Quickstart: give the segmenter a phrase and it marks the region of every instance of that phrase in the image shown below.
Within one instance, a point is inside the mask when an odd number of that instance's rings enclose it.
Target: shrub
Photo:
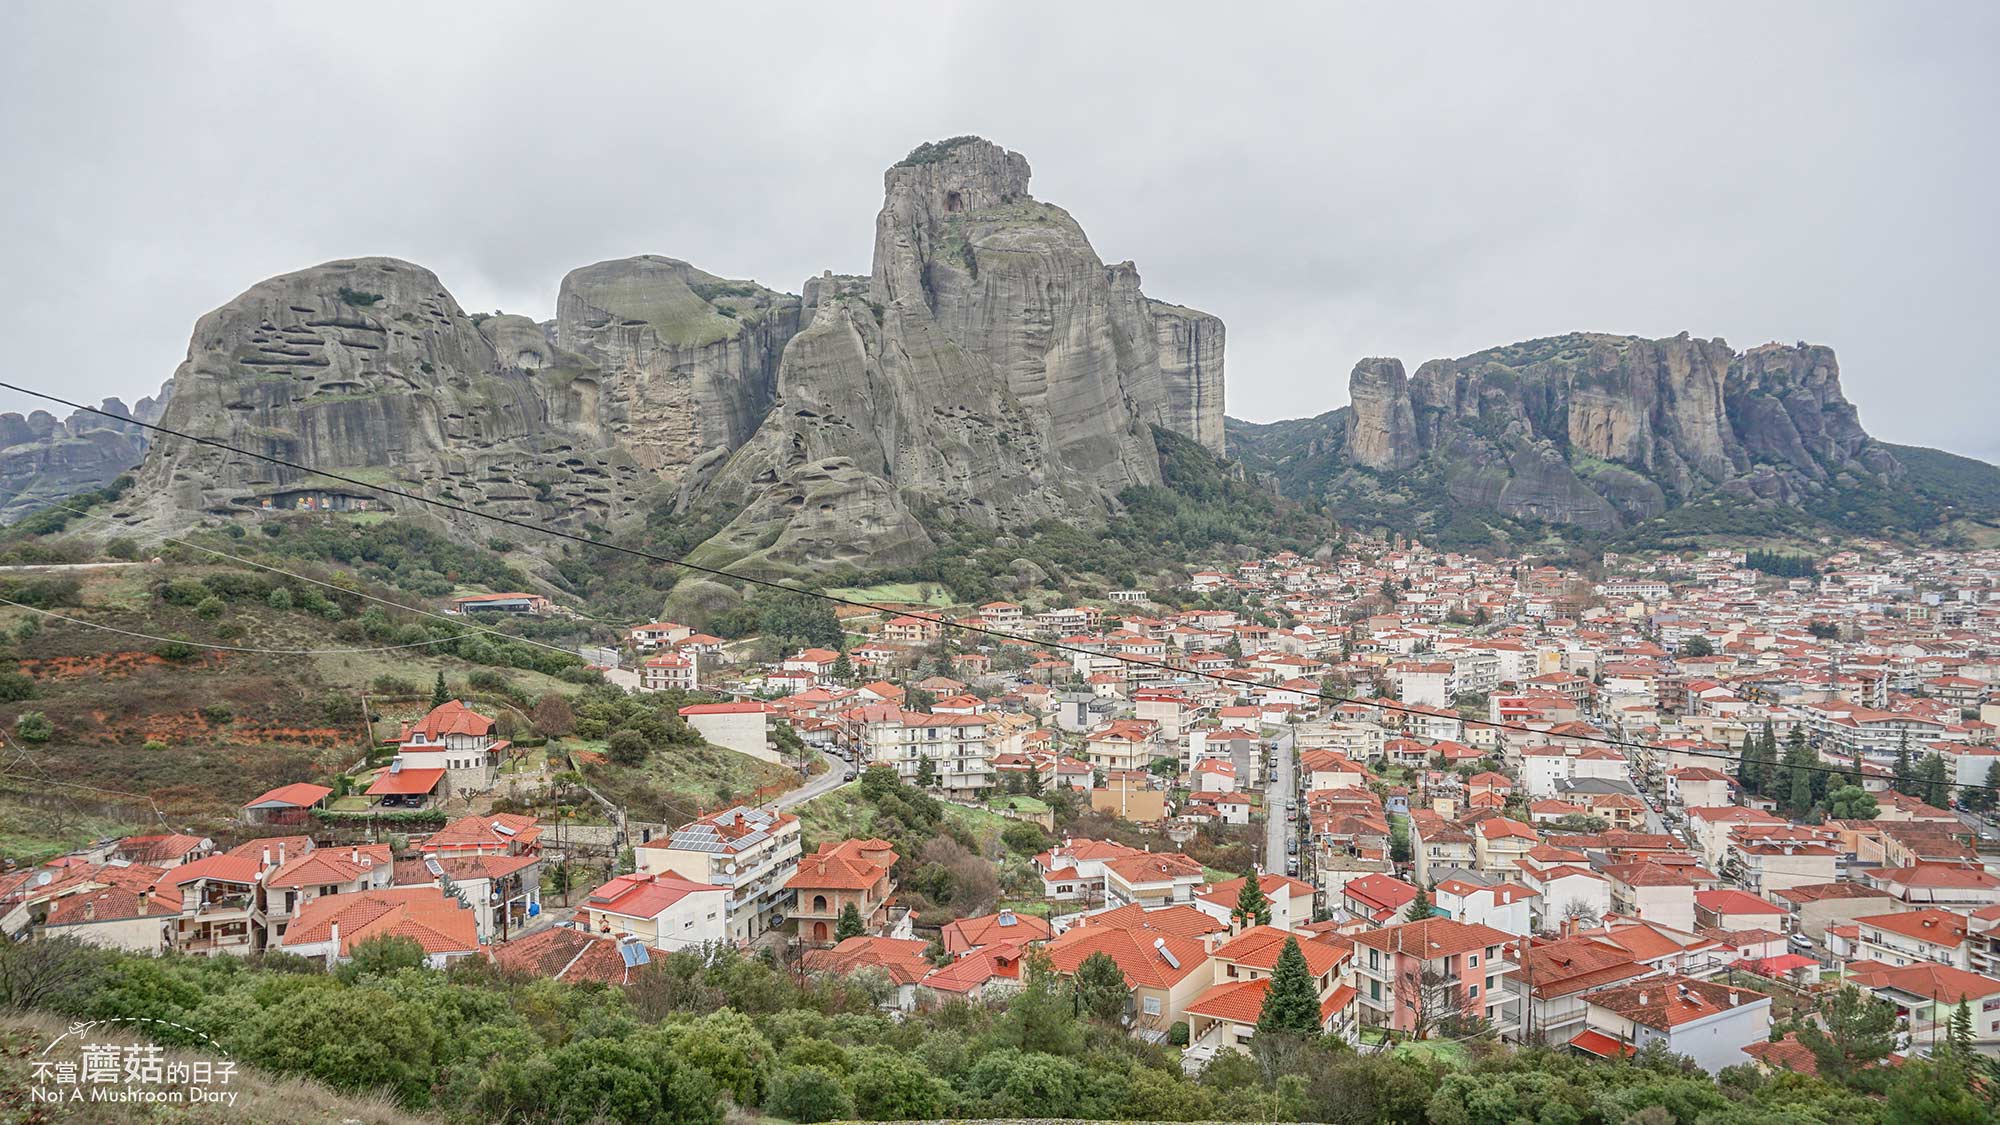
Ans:
[[[293,608],[294,600],[290,590],[281,586],[272,589],[266,599],[267,605],[274,610],[287,611]]]
[[[186,662],[199,654],[200,649],[191,643],[180,640],[172,640],[154,647],[153,654],[165,660],[176,662]]]
[[[199,602],[195,607],[197,614],[203,618],[212,620],[219,617],[227,606],[221,597],[210,595]]]
[[[134,560],[139,556],[139,547],[136,541],[130,538],[121,537],[111,539],[105,544],[104,553],[110,558],[127,561]]]
[[[337,292],[341,301],[353,307],[367,307],[375,305],[384,299],[383,295],[358,291],[346,286],[341,286]]]
[[[774,1114],[802,1123],[812,1123],[849,1117],[853,1112],[854,1104],[851,1095],[836,1077],[819,1066],[787,1066],[772,1077],[764,1108]]]
[[[24,741],[31,743],[46,743],[53,737],[55,730],[53,723],[40,711],[28,711],[21,714],[16,721],[14,733]]]
[[[16,702],[32,698],[35,693],[35,684],[32,678],[18,672],[0,672],[0,702]]]

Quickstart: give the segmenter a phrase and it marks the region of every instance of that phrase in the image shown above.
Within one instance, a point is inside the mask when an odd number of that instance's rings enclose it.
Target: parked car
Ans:
[[[1810,951],[1814,948],[1811,939],[1803,933],[1795,933],[1789,936],[1789,943],[1796,949],[1803,951]]]

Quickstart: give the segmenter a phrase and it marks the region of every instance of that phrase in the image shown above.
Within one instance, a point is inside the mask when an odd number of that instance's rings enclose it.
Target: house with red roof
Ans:
[[[1568,1041],[1577,1052],[1612,1059],[1660,1042],[1671,1053],[1687,1056],[1710,1074],[1742,1063],[1744,1047],[1769,1039],[1771,997],[1752,989],[1673,975],[1595,990],[1585,997],[1587,1030]]]
[[[1512,1037],[1520,1025],[1521,994],[1514,982],[1516,965],[1506,957],[1511,936],[1491,927],[1434,917],[1354,934],[1356,976],[1361,1024],[1431,1037],[1440,1034],[1448,1023],[1480,1019],[1502,1036]]]
[[[501,969],[574,984],[628,984],[649,970],[651,955],[637,938],[620,938],[564,926],[550,926],[490,950],[491,961]],[[637,954],[628,950],[637,945]]]
[[[1897,966],[1875,961],[1857,961],[1846,966],[1846,980],[1894,1006],[1898,1016],[1906,1021],[1910,1047],[1913,1052],[1928,1055],[1945,1036],[1959,1003],[1966,1003],[1972,1017],[1975,1046],[1990,1046],[2000,1042],[2000,979],[1929,961]]]
[[[1735,888],[1713,888],[1695,892],[1695,920],[1698,927],[1709,927],[1725,931],[1735,931],[1755,929],[1784,929],[1788,910],[1756,895]]]
[[[915,1007],[918,986],[933,968],[926,956],[928,941],[863,935],[846,939],[829,948],[808,950],[801,957],[801,965],[807,972],[847,975],[862,971],[880,972],[892,985],[891,999],[885,1006],[908,1012]]]
[[[392,886],[435,886],[471,904],[477,920],[477,931],[482,941],[504,940],[539,914],[543,864],[539,850],[515,854],[460,851],[440,854],[426,848],[419,858],[395,861],[392,870]]]
[[[1935,907],[1902,912],[1858,917],[1855,922],[1859,929],[1856,952],[1859,959],[1874,961],[1897,967],[1923,962],[1932,962],[1962,970],[1969,968],[1969,920],[1966,914]]]
[[[125,837],[110,848],[109,858],[129,863],[170,867],[195,861],[212,853],[215,846],[212,839],[176,833]]]
[[[1268,873],[1258,876],[1258,884],[1269,910],[1269,924],[1285,931],[1312,921],[1314,892],[1310,883],[1278,873]],[[1239,877],[1216,883],[1197,893],[1192,901],[1195,908],[1225,924],[1235,926],[1232,916],[1247,879]]]
[[[1630,950],[1599,937],[1573,936],[1530,944],[1519,953],[1520,971],[1518,975],[1525,992],[1522,1039],[1526,1043],[1564,1043],[1586,1028],[1586,996],[1590,991],[1655,976],[1656,969],[1635,959]]]
[[[311,810],[322,806],[332,792],[331,788],[310,783],[298,782],[273,788],[240,806],[239,817],[244,824],[253,826],[298,825],[309,823]]]
[[[1057,974],[1072,977],[1085,959],[1096,953],[1104,953],[1118,965],[1132,993],[1131,1026],[1135,1033],[1162,1042],[1172,1025],[1184,1018],[1187,1007],[1214,980],[1208,964],[1208,946],[1201,940],[1143,924],[1131,925],[1108,924],[1089,917],[1049,942],[1045,949]]]
[[[1540,843],[1540,835],[1530,826],[1503,816],[1487,816],[1475,825],[1473,831],[1477,866],[1481,871],[1505,873],[1515,871],[1521,860]]]
[[[678,712],[707,742],[769,762],[781,763],[781,755],[772,745],[770,727],[774,707],[766,702],[752,700],[721,703],[694,704],[681,707]]]
[[[1370,873],[1347,881],[1342,888],[1342,906],[1349,915],[1377,927],[1394,925],[1404,918],[1419,892],[1418,887],[1386,873]]]
[[[1022,949],[1047,941],[1053,934],[1047,919],[1004,909],[992,914],[948,922],[942,929],[941,940],[947,953],[959,957],[991,945],[1010,943]]]
[[[40,934],[48,938],[70,937],[85,944],[153,956],[171,950],[181,905],[173,887],[147,881],[152,875],[166,876],[159,868],[145,867],[146,876],[132,880],[92,880],[46,903],[46,914],[40,924]]]
[[[355,945],[377,937],[404,937],[420,944],[430,967],[442,969],[457,960],[482,954],[474,911],[434,886],[381,889],[319,896],[310,901],[291,921],[282,938],[272,944],[281,951],[319,960],[329,968],[350,959]]]
[[[729,939],[727,910],[728,888],[693,881],[670,872],[622,874],[589,893],[576,912],[579,925],[595,933],[621,938],[628,936],[655,950],[671,952],[724,943]]]
[[[264,868],[256,858],[224,852],[173,868],[161,882],[171,884],[181,905],[170,939],[177,951],[190,954],[247,956],[262,950],[267,936],[260,883]]]
[[[1444,915],[1463,922],[1486,925],[1519,938],[1533,933],[1533,920],[1538,904],[1539,892],[1521,884],[1509,881],[1478,883],[1466,878],[1452,878],[1439,881],[1434,890],[1434,905]]]
[[[402,725],[392,769],[398,772],[443,769],[444,797],[489,791],[497,781],[501,758],[511,743],[494,738],[494,720],[454,699],[433,708],[418,723]]]
[[[1254,1036],[1276,964],[1288,942],[1297,942],[1320,1001],[1319,1028],[1352,1043],[1359,1041],[1352,970],[1353,943],[1337,936],[1325,939],[1272,926],[1258,926],[1247,930],[1215,950],[1210,959],[1214,982],[1188,1005],[1189,1042],[1183,1053],[1184,1067],[1203,1067],[1222,1051],[1246,1051]]]
[[[282,839],[268,859],[260,859],[264,889],[264,917],[268,932],[267,947],[279,947],[293,919],[319,897],[389,888],[393,882],[393,858],[389,844],[312,848],[301,853],[292,853]]]
[[[497,813],[462,817],[449,823],[422,841],[421,850],[427,854],[448,855],[476,854],[521,856],[539,854],[541,831],[537,817],[523,814]]]
[[[889,841],[873,838],[821,843],[817,852],[803,856],[785,886],[794,896],[790,917],[802,942],[820,946],[833,944],[840,917],[849,906],[854,907],[866,932],[880,932],[889,920],[889,901],[895,890],[892,868],[899,858]]]

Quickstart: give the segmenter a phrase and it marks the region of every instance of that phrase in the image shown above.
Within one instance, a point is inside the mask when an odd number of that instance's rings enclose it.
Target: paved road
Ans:
[[[808,780],[805,784],[767,802],[767,806],[780,813],[846,784],[845,772],[849,768],[846,762],[824,749],[818,752],[828,767],[825,772]]]
[[[1274,740],[1276,765],[1267,783],[1265,794],[1266,837],[1262,869],[1266,872],[1285,873],[1288,843],[1296,833],[1295,813],[1288,807],[1288,800],[1299,791],[1294,748],[1295,733],[1289,728]]]

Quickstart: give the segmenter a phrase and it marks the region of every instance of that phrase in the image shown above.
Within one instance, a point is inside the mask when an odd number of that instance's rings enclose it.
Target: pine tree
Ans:
[[[1914,777],[1908,739],[1907,729],[1901,735],[1893,769],[1892,789],[1896,792],[1908,795],[1914,792]]]
[[[852,682],[855,676],[853,665],[847,653],[843,651],[838,656],[831,669],[831,675],[836,682],[842,684],[848,684]]]
[[[1238,902],[1231,914],[1232,924],[1245,928],[1270,924],[1271,907],[1262,889],[1254,866],[1245,871],[1243,887],[1239,892]]]
[[[1970,1060],[1974,1043],[1973,1020],[1967,1000],[1962,996],[1949,1021],[1946,1040],[1942,1047],[1948,1050],[1959,1060]]]
[[[1739,754],[1737,781],[1745,793],[1755,793],[1758,764],[1756,738],[1746,732]]]
[[[1844,985],[1822,997],[1819,1010],[1826,1027],[1807,1022],[1797,1033],[1799,1041],[1813,1053],[1820,1076],[1836,1081],[1845,1081],[1860,1070],[1876,1065],[1895,1049],[1898,1019],[1894,1007],[1851,985]]]
[[[451,697],[446,684],[443,672],[439,670],[435,679],[431,702],[431,707],[434,709],[450,701]]]
[[[1131,1000],[1131,989],[1116,961],[1107,953],[1099,951],[1091,954],[1081,962],[1074,976],[1073,983],[1078,1008],[1084,1014],[1106,1022],[1115,1023],[1122,1019]]]
[[[1817,756],[1807,745],[1802,728],[1795,726],[1788,737],[1784,765],[1788,780],[1781,791],[1792,816],[1803,818],[1815,805],[1815,778],[1824,775],[1813,767],[1819,764]]]
[[[1928,754],[1915,770],[1912,795],[1935,807],[1944,808],[1949,804],[1951,787],[1948,772],[1942,756],[1938,754]]]
[[[855,903],[849,902],[838,915],[834,936],[836,941],[843,941],[852,937],[862,936],[865,932],[865,926]]]
[[[1420,887],[1406,914],[1406,920],[1414,922],[1436,916],[1438,912],[1426,890]]]
[[[1298,939],[1288,937],[1274,969],[1257,1023],[1258,1032],[1287,1032],[1310,1035],[1320,1031],[1320,1000]]]
[[[938,782],[938,770],[936,760],[928,755],[921,757],[915,780],[917,785],[921,788],[934,788]]]

